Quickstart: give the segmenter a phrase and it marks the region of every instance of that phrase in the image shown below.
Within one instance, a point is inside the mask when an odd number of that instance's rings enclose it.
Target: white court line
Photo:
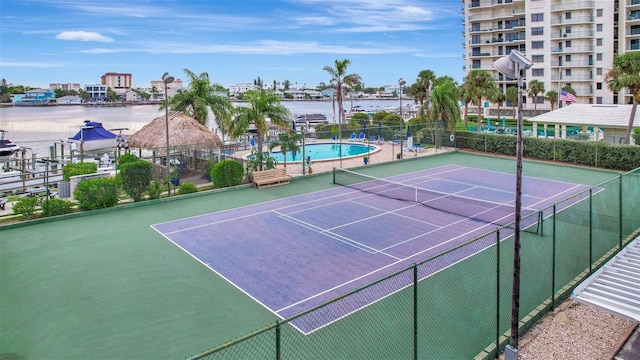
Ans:
[[[370,254],[375,254],[380,253],[395,259],[400,259],[377,249],[364,244],[347,237],[335,233],[327,229],[322,228],[287,215],[273,211],[285,220],[289,221],[300,226],[302,226],[318,233],[348,245],[364,251]]]

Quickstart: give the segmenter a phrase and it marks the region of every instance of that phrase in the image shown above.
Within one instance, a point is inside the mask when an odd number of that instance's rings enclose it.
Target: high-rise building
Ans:
[[[132,88],[132,75],[128,73],[119,73],[109,72],[102,75],[101,80],[101,84],[111,88],[111,90],[121,95]]]
[[[479,69],[488,70],[504,93],[508,87],[516,86],[515,80],[507,78],[493,69],[493,62],[516,48],[535,63],[526,73],[526,83],[536,79],[544,84],[545,92],[552,90],[559,92],[564,86],[570,86],[575,92],[579,103],[596,104],[627,103],[629,98],[622,100],[608,89],[604,78],[608,70],[612,67],[614,55],[629,51],[640,50],[640,0],[462,0],[465,71]],[[538,108],[544,108],[542,94],[538,94]],[[524,103],[532,104],[534,99],[528,96]],[[624,90],[620,97],[628,92]]]

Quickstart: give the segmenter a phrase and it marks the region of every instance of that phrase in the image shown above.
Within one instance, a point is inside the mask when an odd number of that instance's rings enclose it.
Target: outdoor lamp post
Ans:
[[[165,109],[165,124],[166,146],[166,177],[169,178],[170,176],[170,150],[169,127],[168,102],[168,84],[174,81],[174,77],[165,72],[162,77],[164,85]],[[171,184],[169,181],[168,186],[168,196],[171,196]]]
[[[512,294],[512,309],[511,320],[510,343],[505,349],[505,360],[517,360],[518,348],[519,306],[520,278],[520,242],[522,183],[523,133],[523,109],[522,100],[524,84],[523,83],[524,71],[532,67],[533,63],[517,50],[511,50],[510,54],[495,61],[493,65],[496,70],[506,76],[517,80],[518,92],[517,146],[516,157],[516,183],[515,206],[514,243],[514,250]]]

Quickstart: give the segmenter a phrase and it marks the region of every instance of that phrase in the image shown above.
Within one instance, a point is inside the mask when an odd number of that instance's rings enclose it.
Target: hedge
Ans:
[[[555,161],[622,171],[629,171],[640,167],[640,146],[611,144],[604,142],[572,140],[568,139],[553,139],[530,137],[523,137],[523,156],[527,158],[549,161]],[[515,156],[516,152],[517,137],[513,136],[463,131],[456,134],[456,148],[466,149],[504,155]]]

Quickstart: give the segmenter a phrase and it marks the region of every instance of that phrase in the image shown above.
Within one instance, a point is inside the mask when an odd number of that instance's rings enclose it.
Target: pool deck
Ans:
[[[334,167],[341,168],[351,168],[364,166],[363,159],[364,155],[338,160],[331,160],[315,161],[311,160],[313,173],[326,172],[331,171]],[[385,142],[382,144],[371,144],[378,147],[378,150],[371,152],[369,164],[377,164],[396,160],[396,154],[400,152],[400,147],[390,142]],[[404,158],[433,155],[433,154],[453,151],[456,149],[443,147],[436,150],[435,148],[426,148],[419,152],[409,151],[403,149]],[[293,163],[287,162],[286,167],[288,175],[295,176],[299,176],[303,175],[301,162]],[[250,150],[234,152],[230,157],[238,158],[242,158],[252,152]],[[307,144],[332,143],[330,142],[312,141]],[[284,163],[278,163],[278,167],[284,167]],[[344,141],[343,144],[353,144],[355,143]],[[279,152],[279,147],[274,149]],[[355,144],[363,144],[356,141]]]

